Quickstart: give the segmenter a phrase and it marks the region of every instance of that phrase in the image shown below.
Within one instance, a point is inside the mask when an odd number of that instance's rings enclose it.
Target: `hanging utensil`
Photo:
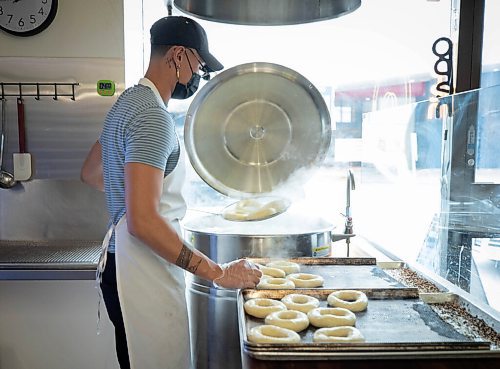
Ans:
[[[1,100],[1,106],[2,110],[1,117],[1,122],[0,145],[0,188],[7,189],[13,187],[17,183],[14,179],[14,176],[3,169],[2,164],[3,166],[3,160],[5,137],[5,133],[6,111],[6,101],[3,97]]]
[[[22,98],[17,98],[18,123],[19,145],[19,153],[13,153],[14,172],[14,176],[15,180],[21,181],[25,181],[30,179],[32,175],[32,165],[31,154],[26,152],[25,116],[24,107],[24,103]]]

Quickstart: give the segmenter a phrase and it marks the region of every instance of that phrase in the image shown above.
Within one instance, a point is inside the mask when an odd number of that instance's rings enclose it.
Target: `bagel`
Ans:
[[[300,294],[289,294],[284,296],[281,300],[289,310],[293,310],[302,312],[307,314],[311,310],[315,308],[319,307],[320,303],[318,299],[311,296]]]
[[[258,268],[260,269],[263,274],[263,275],[272,277],[277,278],[284,278],[286,275],[286,273],[281,269],[270,267],[265,266],[263,265],[257,264]]]
[[[309,326],[309,322],[308,318],[306,314],[302,312],[289,310],[280,311],[274,312],[265,317],[265,325],[274,325],[283,328],[289,329],[295,332],[299,332],[305,329]]]
[[[270,277],[268,278],[261,278],[259,284],[255,287],[258,289],[294,289],[295,287],[294,283],[291,281],[284,278],[274,278]]]
[[[286,278],[290,280],[294,283],[296,287],[301,288],[314,288],[323,286],[324,280],[321,276],[315,274],[305,273],[292,273],[294,274],[289,274]]]
[[[253,328],[249,331],[247,335],[250,342],[259,343],[300,343],[300,336],[295,332],[291,330],[272,325],[261,325]]]
[[[313,336],[313,341],[317,343],[348,343],[363,342],[365,341],[364,337],[360,331],[356,328],[347,326],[341,326],[343,327],[323,328],[316,330]]]
[[[334,307],[338,307],[347,309],[353,312],[359,312],[363,311],[367,308],[368,302],[367,296],[363,292],[355,290],[341,290],[333,292],[329,295],[327,299],[328,305]]]
[[[265,265],[268,267],[277,268],[282,270],[287,274],[298,273],[300,272],[300,268],[299,264],[293,262],[282,260],[278,260],[276,261],[270,262]]]
[[[355,314],[348,310],[343,308],[316,308],[308,312],[308,317],[311,324],[312,325],[319,328],[325,328],[341,326],[354,326],[356,321]]]
[[[271,313],[284,310],[287,310],[286,306],[281,302],[276,300],[264,298],[257,298],[248,300],[244,304],[244,309],[247,314],[253,316],[257,318],[264,318]]]

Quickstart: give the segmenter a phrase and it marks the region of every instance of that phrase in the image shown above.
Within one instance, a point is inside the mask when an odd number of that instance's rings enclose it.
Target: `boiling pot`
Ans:
[[[294,186],[306,181],[311,173],[307,170],[322,162],[329,148],[331,136],[330,117],[324,99],[316,88],[304,77],[291,69],[271,63],[247,63],[224,71],[211,80],[196,96],[188,109],[184,137],[186,149],[193,168],[208,185],[223,194],[235,198],[240,198],[282,191],[293,177]],[[325,221],[309,216],[299,210],[294,212],[293,205],[287,211],[273,218],[255,222],[233,222],[216,215],[203,216],[182,222],[184,237],[192,246],[219,264],[245,257],[261,257],[280,258],[310,256],[326,256],[330,254],[333,225]],[[236,297],[236,291],[216,288],[210,283],[189,274],[187,278],[187,294],[194,364],[196,369],[241,368]],[[306,175],[297,176],[298,171]]]
[[[215,215],[202,217],[183,223],[184,237],[196,248],[218,263],[228,262],[243,257],[261,257],[278,258],[320,256],[328,256],[331,250],[332,225],[321,219],[315,219],[304,214],[298,214],[292,209],[273,218],[258,222],[232,222]],[[187,293],[194,364],[196,369],[241,368],[236,297],[236,291],[216,288],[209,282],[189,274],[187,280],[188,289]]]

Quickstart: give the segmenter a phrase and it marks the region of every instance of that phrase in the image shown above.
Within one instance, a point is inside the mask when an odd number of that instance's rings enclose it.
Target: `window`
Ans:
[[[335,106],[335,108],[333,118],[337,123],[351,123],[352,121],[352,108],[349,106]]]
[[[439,232],[444,217],[441,211],[441,193],[443,142],[446,120],[435,115],[436,106],[428,101],[433,95],[433,87],[438,81],[433,69],[437,59],[431,49],[437,38],[448,37],[457,43],[457,0],[430,1],[414,0],[364,0],[361,7],[349,15],[332,20],[300,25],[273,27],[239,26],[199,20],[207,31],[211,49],[222,61],[226,68],[248,62],[261,61],[277,63],[296,70],[312,82],[323,95],[331,113],[333,134],[330,151],[325,163],[306,184],[298,200],[312,215],[325,218],[342,230],[343,218],[339,213],[344,212],[347,169],[353,169],[357,188],[350,194],[356,245],[378,248],[398,259],[430,265],[441,262],[437,248],[441,242]],[[483,57],[483,73],[497,73],[499,47],[495,39],[500,3],[494,0],[487,0],[487,23],[485,29],[485,53]],[[231,201],[208,187],[190,168],[188,195],[189,207],[209,206],[220,207]],[[160,14],[167,15],[163,1],[157,1],[145,10],[144,29],[148,29]],[[191,101],[170,101],[169,108],[182,121]],[[149,35],[145,32],[145,57],[147,61]],[[339,241],[333,245],[339,253],[344,252]],[[482,134],[486,138],[493,128],[488,126]]]

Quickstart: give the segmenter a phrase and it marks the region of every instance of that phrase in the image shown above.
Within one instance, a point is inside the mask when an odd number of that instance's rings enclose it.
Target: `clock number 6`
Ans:
[[[20,27],[24,27],[25,24],[23,18],[21,17],[18,22],[18,24]]]

